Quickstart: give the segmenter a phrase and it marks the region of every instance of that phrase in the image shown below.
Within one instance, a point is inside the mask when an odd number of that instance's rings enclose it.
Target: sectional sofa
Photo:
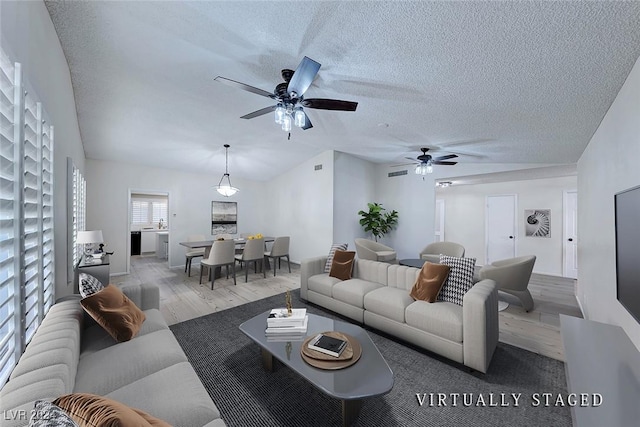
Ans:
[[[219,427],[225,426],[218,410],[205,389],[159,311],[159,289],[151,285],[139,285],[120,288],[144,312],[146,317],[139,333],[131,340],[118,343],[84,312],[78,296],[56,303],[47,314],[0,393],[0,414],[4,414],[2,427],[27,426],[36,400],[51,400],[68,393],[90,393],[104,396],[141,410],[174,426],[196,426]]]
[[[435,302],[415,301],[409,294],[420,271],[416,268],[356,258],[351,280],[340,280],[324,272],[327,256],[321,256],[301,261],[301,284],[300,293],[302,298],[366,325],[382,331],[481,372],[486,373],[498,340],[497,285],[492,279],[477,281],[464,296],[462,306],[449,302]]]

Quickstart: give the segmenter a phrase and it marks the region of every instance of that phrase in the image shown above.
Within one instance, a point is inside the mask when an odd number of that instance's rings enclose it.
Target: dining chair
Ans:
[[[264,238],[256,239],[247,240],[242,253],[235,255],[235,260],[241,263],[246,262],[245,273],[245,282],[248,282],[248,276],[249,264],[252,260],[254,263],[255,272],[258,273],[258,260],[259,262],[264,276],[266,279],[266,272],[264,266]]]
[[[200,278],[199,283],[202,284],[202,280],[204,267],[208,268],[208,274],[211,281],[211,289],[213,290],[215,278],[215,274],[214,269],[218,267],[226,266],[227,278],[229,277],[229,265],[231,265],[233,274],[234,284],[236,286],[235,252],[235,242],[232,240],[218,240],[213,243],[208,258],[201,261]]]
[[[187,251],[186,254],[185,271],[188,275],[190,277],[191,266],[193,258],[204,257],[205,253],[205,248],[195,248]],[[207,240],[205,235],[192,235],[188,236],[187,241],[190,242],[204,241]]]
[[[273,260],[273,266],[274,278],[276,275],[276,261],[278,264],[278,268],[280,268],[280,262],[282,257],[286,257],[289,271],[291,273],[289,254],[290,236],[282,236],[276,238],[272,246],[270,251],[265,251],[264,255],[267,259],[272,258]]]

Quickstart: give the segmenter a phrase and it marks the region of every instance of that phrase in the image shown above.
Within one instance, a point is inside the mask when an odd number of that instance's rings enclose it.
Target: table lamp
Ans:
[[[85,257],[91,256],[95,258],[100,258],[104,254],[100,253],[95,253],[95,249],[94,244],[98,244],[103,243],[103,239],[102,230],[94,230],[92,231],[78,231],[76,239],[76,244],[85,244],[84,251]]]

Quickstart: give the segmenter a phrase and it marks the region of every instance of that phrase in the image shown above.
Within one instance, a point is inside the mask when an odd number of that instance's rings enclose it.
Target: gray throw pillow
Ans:
[[[437,297],[437,301],[445,301],[454,303],[463,306],[463,298],[466,293],[474,284],[473,280],[476,258],[460,258],[443,255],[440,255],[440,263],[450,267],[449,274],[445,283],[441,289]]]
[[[91,275],[84,273],[79,273],[79,289],[80,295],[84,298],[88,296],[92,295],[104,289],[104,286],[98,279]]]
[[[39,400],[35,402],[34,410],[29,423],[29,427],[79,427],[68,414],[61,408],[50,402],[42,400]]]

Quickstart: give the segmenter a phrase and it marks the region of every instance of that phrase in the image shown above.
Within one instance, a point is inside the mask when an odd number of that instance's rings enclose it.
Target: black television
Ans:
[[[614,195],[615,213],[616,253],[617,299],[636,320],[640,323],[640,185],[618,193]]]

